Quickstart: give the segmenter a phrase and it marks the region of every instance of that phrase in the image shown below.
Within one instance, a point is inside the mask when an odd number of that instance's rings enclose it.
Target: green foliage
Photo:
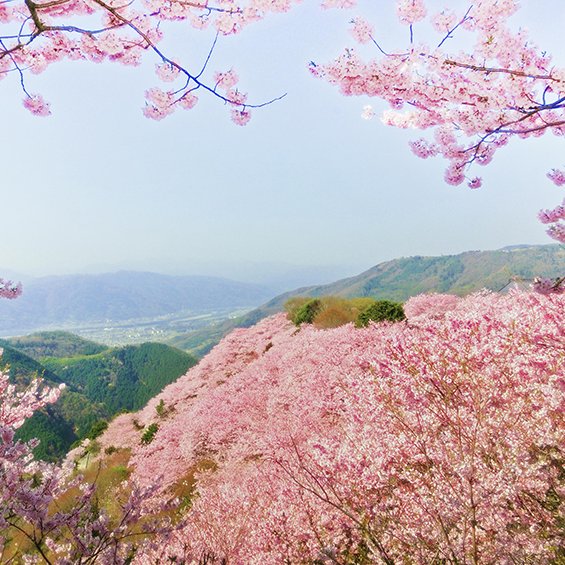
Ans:
[[[93,402],[83,394],[72,390],[69,387],[62,392],[58,402],[54,406],[65,420],[72,424],[75,433],[80,439],[88,437],[90,431],[97,421],[107,419],[108,417],[108,412],[102,404]]]
[[[322,308],[322,303],[320,299],[311,299],[306,302],[300,307],[297,310],[295,316],[291,319],[294,324],[298,326],[304,323],[313,323],[316,316]]]
[[[112,467],[111,467],[110,471],[115,477],[118,482],[122,482],[128,478],[131,474],[131,470],[127,466],[123,465],[117,465]]]
[[[94,456],[99,454],[101,449],[101,447],[98,441],[94,440],[89,443],[85,450],[86,454],[92,455]]]
[[[159,428],[158,424],[152,423],[144,430],[141,436],[141,443],[146,445],[152,442]]]
[[[165,417],[167,413],[167,409],[165,406],[164,401],[162,398],[159,403],[155,407],[157,415],[161,418]]]
[[[375,302],[360,313],[356,321],[356,327],[364,327],[368,325],[370,321],[378,322],[387,321],[394,322],[404,320],[405,316],[402,304],[386,300],[380,300]]]
[[[30,384],[30,382],[38,376],[42,377],[48,385],[55,386],[63,382],[59,376],[53,371],[46,369],[46,367],[32,358],[28,355],[14,348],[6,341],[1,341],[0,346],[4,350],[0,359],[0,368],[8,370],[11,381],[24,387]]]
[[[294,297],[288,300],[284,306],[290,320],[297,325],[304,323],[313,323],[317,328],[324,329],[338,327],[345,324],[356,322],[361,312],[365,310],[376,302],[373,299],[365,297],[358,297],[349,299],[337,296],[323,296],[315,299],[311,299],[304,297]]]
[[[180,376],[196,363],[196,359],[188,354],[163,344],[147,343],[136,346],[129,346],[105,351],[96,355],[44,360],[45,364],[59,375],[66,382],[74,386],[91,401],[102,404],[109,416],[116,414],[124,410],[133,411],[140,409],[147,401]]]
[[[294,296],[287,300],[284,305],[284,310],[286,311],[288,319],[294,321],[296,317],[298,312],[311,298],[307,297],[299,296]]]
[[[16,437],[23,442],[35,438],[39,439],[39,443],[33,450],[35,457],[48,461],[57,461],[67,452],[69,447],[78,439],[71,424],[63,418],[54,406],[49,406],[33,414],[17,431]]]
[[[87,438],[93,440],[100,436],[108,427],[108,422],[105,420],[97,420],[92,426],[88,434],[87,433]]]

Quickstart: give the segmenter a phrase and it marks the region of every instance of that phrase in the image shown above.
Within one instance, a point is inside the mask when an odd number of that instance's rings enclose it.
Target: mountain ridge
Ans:
[[[462,296],[485,288],[494,291],[503,290],[513,278],[532,280],[535,276],[556,277],[565,274],[565,248],[557,244],[543,245],[522,244],[495,250],[473,250],[451,255],[402,257],[379,263],[357,275],[322,285],[306,286],[280,294],[236,320],[228,320],[215,326],[181,335],[166,342],[199,356],[209,351],[223,336],[236,327],[249,327],[269,315],[282,311],[287,300],[295,296],[317,297],[325,295],[333,295],[345,298],[360,297],[370,297],[376,299],[387,299],[402,302],[415,295],[429,292],[450,293]]]
[[[155,273],[132,271],[119,271],[115,273],[51,276],[34,279],[27,283],[23,294],[17,301],[0,301],[0,333],[13,335],[18,332],[23,333],[56,327],[67,328],[75,324],[136,319],[156,317],[182,311],[209,311],[219,309],[257,306],[273,295],[268,287],[224,279],[219,277],[163,275]]]

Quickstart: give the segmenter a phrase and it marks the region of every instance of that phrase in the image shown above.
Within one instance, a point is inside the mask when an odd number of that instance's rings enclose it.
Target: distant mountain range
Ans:
[[[470,251],[455,255],[428,257],[418,256],[397,259],[379,264],[359,275],[324,285],[306,287],[279,295],[257,310],[277,312],[292,295],[310,296],[335,295],[345,297],[369,296],[378,299],[387,299],[403,301],[414,295],[431,292],[448,293],[459,295],[465,295],[485,288],[494,291],[502,290],[511,281],[531,281],[535,276],[556,277],[565,275],[565,248],[557,245],[533,246],[517,245],[494,251]]]
[[[151,273],[123,271],[109,274],[54,276],[34,279],[25,285],[23,295],[15,301],[0,300],[0,336],[51,328],[68,328],[72,325],[108,321],[114,322],[142,318],[152,318],[182,311],[210,311],[229,308],[252,307],[260,304],[273,295],[269,287],[213,277],[189,276],[174,276]]]
[[[312,297],[330,295],[345,297],[371,297],[377,299],[388,299],[402,302],[417,294],[435,292],[465,295],[484,288],[495,291],[501,290],[513,280],[528,281],[537,276],[556,277],[565,275],[565,248],[558,245],[516,245],[493,251],[470,251],[455,255],[428,257],[419,256],[397,259],[381,263],[358,275],[328,284],[305,287],[281,294],[240,318],[223,322],[214,326],[175,337],[167,343],[201,356],[235,327],[249,327],[264,317],[283,310],[285,302],[293,296],[305,296]]]
[[[335,295],[345,297],[363,296],[401,301],[422,292],[446,292],[462,295],[484,288],[498,291],[514,278],[531,279],[536,276],[556,277],[565,274],[565,249],[557,245],[519,245],[492,251],[471,251],[455,255],[401,258],[381,263],[358,275],[327,284],[304,287],[275,296],[272,287],[239,282],[214,277],[176,276],[127,271],[97,275],[58,276],[33,279],[25,285],[23,295],[14,301],[0,300],[0,335],[20,335],[47,329],[66,329],[92,336],[78,328],[97,324],[101,328],[119,326],[121,322],[134,321],[143,325],[159,323],[170,334],[150,335],[137,341],[164,341],[168,336],[167,343],[200,356],[207,351],[234,327],[252,325],[268,315],[282,310],[286,301],[292,296],[306,296]],[[212,323],[208,319],[186,325],[182,323],[174,327],[167,316],[184,312],[203,313],[217,312],[216,319],[221,319],[238,309],[248,309],[257,307],[241,318]],[[124,339],[109,341],[115,343],[128,343],[128,333]],[[100,331],[94,339],[105,341]],[[204,326],[202,329],[186,330]]]

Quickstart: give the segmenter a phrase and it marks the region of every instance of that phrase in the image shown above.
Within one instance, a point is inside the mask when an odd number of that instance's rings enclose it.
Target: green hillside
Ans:
[[[404,302],[410,297],[421,293],[436,292],[464,295],[486,288],[495,291],[503,289],[511,280],[531,279],[536,276],[556,277],[565,275],[565,248],[558,245],[523,246],[509,247],[494,251],[471,251],[459,254],[434,257],[424,257],[420,256],[397,259],[379,264],[359,275],[324,285],[306,287],[282,294],[239,319],[227,321],[205,329],[178,336],[168,342],[172,345],[200,356],[207,352],[225,335],[235,327],[249,327],[264,317],[283,310],[285,302],[293,296],[316,297],[330,295],[346,298],[366,297]]]
[[[72,333],[61,331],[48,331],[34,333],[30,335],[5,339],[0,341],[22,352],[39,361],[45,357],[71,357],[77,355],[90,355],[102,352],[107,349],[107,346],[85,339]]]
[[[32,336],[10,340],[38,356],[43,350],[58,353],[65,351],[95,351],[95,353],[74,355],[67,357],[46,357],[39,362],[3,341],[4,352],[0,360],[1,368],[8,366],[11,380],[23,387],[37,376],[43,376],[46,386],[56,386],[64,381],[67,386],[56,403],[34,414],[18,431],[18,437],[23,440],[37,438],[41,441],[34,451],[37,458],[48,460],[56,460],[61,458],[77,440],[93,436],[102,423],[122,411],[137,410],[166,386],[178,378],[197,362],[193,356],[164,344],[150,343],[111,349],[62,332],[50,332],[45,339]]]
[[[43,360],[44,366],[61,377],[62,381],[72,386],[90,400],[103,405],[111,415],[121,411],[138,410],[165,386],[183,374],[197,362],[196,358],[184,352],[164,344],[154,343],[146,343],[140,345],[109,349],[94,355],[83,355],[61,358],[47,358]]]
[[[57,386],[62,382],[59,376],[55,373],[49,370],[42,364],[24,352],[11,346],[5,341],[0,341],[0,347],[3,351],[0,361],[0,368],[4,369],[9,368],[10,379],[14,382],[24,386],[30,383],[33,378],[40,376],[45,379],[46,383],[52,386]]]

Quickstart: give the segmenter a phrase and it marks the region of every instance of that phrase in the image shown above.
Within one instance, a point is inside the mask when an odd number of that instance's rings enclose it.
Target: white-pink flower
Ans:
[[[397,0],[397,14],[400,21],[404,24],[411,25],[425,18],[427,11],[423,0]]]
[[[41,95],[32,95],[27,97],[23,99],[23,104],[25,108],[35,115],[45,117],[51,114],[50,108],[50,104],[44,100]]]
[[[361,114],[361,117],[366,120],[370,120],[375,116],[375,112],[372,106],[370,105],[365,105]]]
[[[547,172],[547,177],[555,184],[558,186],[562,186],[565,185],[565,171],[564,171],[557,169],[552,169],[548,174]]]
[[[369,42],[372,38],[373,33],[373,29],[371,25],[365,19],[360,17],[357,17],[352,20],[353,25],[350,31],[354,38],[360,43],[364,44]]]

